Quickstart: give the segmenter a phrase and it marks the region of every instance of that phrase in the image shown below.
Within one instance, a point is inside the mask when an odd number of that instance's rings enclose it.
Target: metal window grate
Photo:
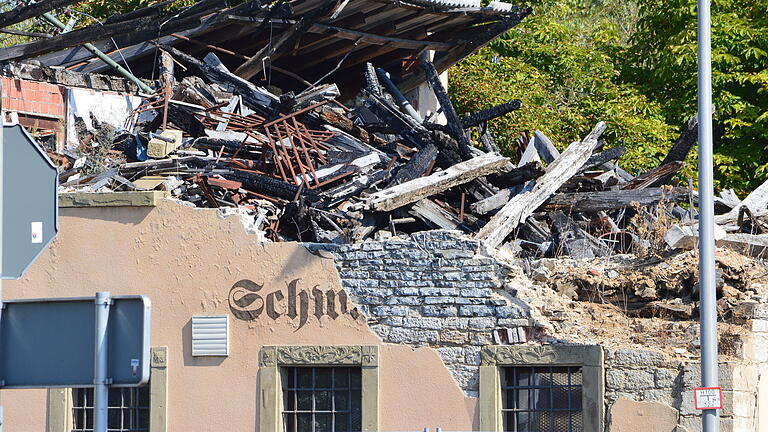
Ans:
[[[128,388],[110,388],[108,399],[108,424],[107,431],[112,432],[149,432],[149,386]],[[73,390],[73,427],[72,432],[93,432],[93,403],[94,393],[92,388],[78,388]]]
[[[543,367],[506,367],[502,376],[502,412],[505,431],[516,432],[579,432],[583,431],[582,410],[582,378],[581,367],[572,366],[562,367],[545,366]]]
[[[291,367],[282,369],[283,392],[284,396],[283,417],[286,432],[322,432],[361,431],[361,369],[357,367]]]

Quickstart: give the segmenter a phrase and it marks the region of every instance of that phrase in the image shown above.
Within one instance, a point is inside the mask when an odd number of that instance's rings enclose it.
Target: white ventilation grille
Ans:
[[[216,316],[192,316],[192,356],[229,356],[228,328],[228,315],[218,315]]]

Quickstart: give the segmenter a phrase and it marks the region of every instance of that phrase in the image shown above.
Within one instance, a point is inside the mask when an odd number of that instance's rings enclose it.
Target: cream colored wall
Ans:
[[[240,321],[229,313],[228,290],[241,278],[264,284],[263,294],[285,288],[287,282],[300,277],[302,287],[340,290],[340,281],[332,260],[315,256],[296,243],[257,244],[255,236],[247,236],[237,218],[220,219],[214,210],[198,210],[164,200],[157,208],[117,208],[61,209],[60,234],[50,248],[37,261],[22,280],[5,283],[5,298],[91,296],[97,291],[109,291],[113,294],[146,294],[152,301],[152,346],[169,346],[168,405],[169,431],[255,431],[257,427],[257,386],[258,352],[262,345],[283,345],[382,344],[362,318],[355,320],[348,316],[316,320],[312,315],[302,329],[284,315],[273,322],[263,312],[257,321]],[[477,428],[477,400],[464,396],[434,350],[427,348],[413,349],[407,346],[383,345],[381,349],[380,376],[380,430],[401,430],[440,427],[446,430],[471,430]],[[8,390],[0,392],[0,403],[5,406],[6,432],[44,431],[45,427],[45,390]],[[230,356],[226,358],[191,358],[191,316],[198,314],[230,314]]]

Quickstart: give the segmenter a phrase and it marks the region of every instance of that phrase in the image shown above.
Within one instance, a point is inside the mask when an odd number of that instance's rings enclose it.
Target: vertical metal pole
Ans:
[[[107,348],[108,344],[107,331],[107,325],[111,300],[111,294],[108,292],[97,292],[95,300],[95,327],[94,372],[94,415],[93,432],[107,432],[108,385],[107,380]]]
[[[1,321],[2,307],[2,293],[3,272],[2,268],[3,258],[3,212],[4,190],[3,180],[4,150],[4,129],[5,117],[3,111],[3,107],[2,100],[3,92],[2,77],[0,77],[0,319]],[[0,432],[3,430],[3,409],[0,404]]]
[[[715,274],[714,241],[714,215],[712,117],[711,58],[711,35],[710,0],[698,0],[698,96],[699,134],[699,251],[701,369],[702,387],[718,387],[718,358]],[[703,425],[703,432],[719,432],[720,424],[717,410],[711,409],[702,411]]]

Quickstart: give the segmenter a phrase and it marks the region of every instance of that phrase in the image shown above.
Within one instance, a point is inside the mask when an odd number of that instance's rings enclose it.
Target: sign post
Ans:
[[[97,292],[95,299],[95,338],[94,361],[94,432],[107,432],[108,389],[107,385],[108,347],[108,338],[107,327],[111,301],[109,292]]]
[[[698,170],[699,188],[699,264],[701,365],[702,387],[711,388],[718,388],[718,358],[715,266],[713,164],[712,114],[711,59],[711,33],[710,0],[698,0],[698,82],[699,150]],[[719,432],[720,428],[719,416],[717,408],[705,408],[702,412],[703,432]]]

